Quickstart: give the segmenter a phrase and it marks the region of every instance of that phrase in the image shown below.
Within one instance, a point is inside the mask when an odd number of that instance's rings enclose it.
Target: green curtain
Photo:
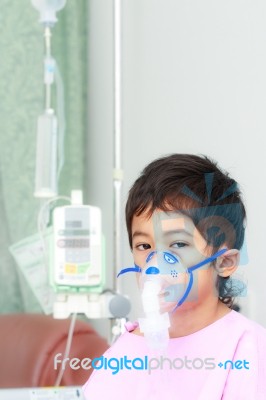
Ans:
[[[34,187],[37,119],[44,109],[43,66],[44,47],[43,38],[43,29],[39,22],[39,14],[33,7],[30,0],[0,0],[1,9],[0,16],[1,33],[0,38],[0,91],[1,95],[0,116],[1,125],[0,144],[0,302],[0,313],[23,312],[35,312],[41,309],[9,253],[8,247],[20,240],[37,232],[37,217],[41,202],[33,197]],[[68,0],[64,9],[57,14],[58,22],[52,30],[52,53],[58,64],[64,82],[66,123],[65,144],[65,162],[59,182],[59,194],[69,196],[71,189],[85,189],[84,173],[85,169],[86,130],[87,50],[87,0]]]

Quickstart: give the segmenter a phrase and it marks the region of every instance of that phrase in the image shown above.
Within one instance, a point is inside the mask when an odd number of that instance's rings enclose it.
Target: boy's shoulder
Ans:
[[[239,312],[233,311],[230,314],[230,319],[233,321],[243,329],[243,332],[249,332],[257,337],[266,343],[266,328],[258,323],[251,319],[250,319]]]
[[[239,320],[244,325],[252,327],[255,329],[259,329],[257,330],[266,332],[266,328],[257,322],[251,319],[240,312],[239,312],[232,310],[231,315],[232,313],[233,318],[235,318]]]

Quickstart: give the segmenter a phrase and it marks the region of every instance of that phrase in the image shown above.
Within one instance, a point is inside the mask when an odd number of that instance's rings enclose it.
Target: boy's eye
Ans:
[[[136,248],[140,250],[146,250],[151,248],[152,247],[148,244],[138,244],[140,245],[136,245]]]
[[[179,248],[181,248],[187,246],[187,243],[181,242],[175,242],[171,244],[170,247]]]

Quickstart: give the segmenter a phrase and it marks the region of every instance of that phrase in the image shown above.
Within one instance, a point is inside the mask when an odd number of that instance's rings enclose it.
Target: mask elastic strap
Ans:
[[[213,261],[223,254],[229,249],[225,248],[217,252],[213,255],[204,260],[197,264],[193,266],[188,268],[188,272],[191,272],[199,268],[208,263]]]
[[[184,294],[182,297],[171,312],[172,313],[180,306],[181,306],[187,297],[192,287],[193,283],[193,274],[192,272],[197,269],[208,263],[213,261],[223,254],[229,249],[225,248],[217,252],[213,255],[204,260],[197,264],[187,269],[190,277],[188,285]]]

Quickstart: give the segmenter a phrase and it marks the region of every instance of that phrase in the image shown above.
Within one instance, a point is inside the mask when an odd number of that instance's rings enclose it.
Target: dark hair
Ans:
[[[229,176],[229,174],[218,167],[216,162],[207,157],[188,154],[173,154],[155,160],[145,167],[140,176],[130,189],[126,207],[126,221],[130,246],[132,248],[132,220],[134,215],[138,216],[145,212],[150,216],[157,208],[165,211],[176,210],[190,217],[197,228],[208,244],[212,245],[215,251],[225,242],[229,248],[241,249],[244,240],[246,213],[237,182]],[[240,294],[233,286],[230,278],[219,277],[217,283],[220,299],[231,308],[233,301],[233,297]]]

